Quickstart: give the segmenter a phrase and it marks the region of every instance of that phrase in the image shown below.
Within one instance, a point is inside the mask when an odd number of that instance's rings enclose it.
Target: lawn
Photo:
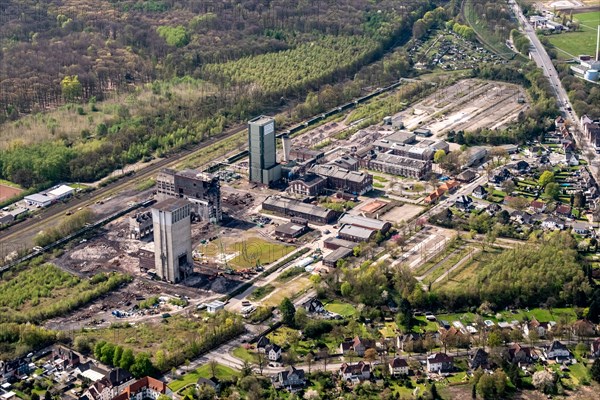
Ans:
[[[299,337],[298,331],[287,327],[281,327],[267,335],[268,338],[271,342],[283,347],[287,345],[291,342],[294,342],[294,338]]]
[[[559,34],[551,35],[547,36],[551,44],[561,51],[557,51],[560,58],[571,58],[576,57],[581,54],[591,55],[595,54],[595,48],[598,22],[600,19],[600,11],[585,13],[575,14],[574,19],[580,23],[580,30],[576,32],[566,32]]]
[[[232,351],[233,356],[241,360],[246,361],[250,363],[255,363],[257,362],[257,358],[255,354],[250,351],[242,346],[241,346],[239,347],[238,347]]]
[[[392,322],[386,322],[380,332],[385,338],[393,337],[397,336],[396,330],[398,329],[397,324]]]
[[[325,307],[328,311],[341,315],[343,317],[348,317],[352,316],[357,312],[354,306],[350,304],[337,301],[333,301],[333,302],[326,304]]]
[[[417,321],[412,330],[417,333],[432,332],[437,332],[439,327],[437,323],[437,322],[432,321],[428,321],[424,316],[419,316],[415,317],[416,322]]]
[[[200,377],[207,378],[211,378],[212,374],[211,369],[209,364],[205,364],[194,371],[187,373],[167,385],[172,391],[176,392],[180,390],[184,387],[191,384],[195,384]],[[239,374],[234,370],[221,364],[217,364],[215,374],[219,380],[230,380],[234,377]]]
[[[493,315],[482,316],[486,319],[489,319],[495,322],[504,321],[509,322],[514,320],[521,321],[526,316],[530,319],[536,318],[540,322],[558,321],[562,318],[566,318],[570,322],[576,321],[576,314],[572,308],[555,308],[551,310],[536,308],[528,311],[524,310],[516,310],[515,312],[507,311],[502,311]],[[460,321],[464,324],[474,323],[477,315],[473,313],[453,313],[451,314],[435,314],[438,320],[442,319],[451,323],[453,321]],[[420,319],[425,317],[416,317]]]
[[[273,262],[283,257],[295,249],[295,247],[277,243],[270,242],[259,238],[251,238],[242,242],[235,243],[232,249],[240,254],[230,261],[230,265],[241,269],[244,268],[251,268],[257,265],[266,264]]]
[[[590,383],[590,377],[588,369],[581,363],[577,363],[569,366],[569,374],[574,385],[574,386],[578,386],[586,382]]]
[[[253,301],[257,301],[263,298],[267,295],[275,290],[274,286],[270,284],[261,287],[259,287],[256,289],[248,296],[249,300]]]

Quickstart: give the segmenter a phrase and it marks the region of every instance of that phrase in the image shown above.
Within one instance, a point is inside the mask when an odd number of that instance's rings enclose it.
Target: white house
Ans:
[[[270,344],[265,347],[265,353],[270,361],[278,361],[281,357],[281,347],[275,344]]]
[[[565,222],[557,218],[548,218],[542,222],[541,226],[546,229],[555,230],[563,230],[565,227]]]
[[[444,353],[436,353],[427,357],[427,362],[426,366],[428,372],[446,372],[451,370],[453,366],[453,357],[449,356]]]
[[[370,379],[371,374],[371,370],[370,365],[361,361],[356,364],[343,363],[340,368],[340,375],[343,380],[349,380],[351,381],[358,380],[360,381]]]
[[[409,371],[409,368],[406,360],[402,358],[396,357],[394,359],[389,362],[389,367],[390,375],[394,376],[407,375],[408,375]]]

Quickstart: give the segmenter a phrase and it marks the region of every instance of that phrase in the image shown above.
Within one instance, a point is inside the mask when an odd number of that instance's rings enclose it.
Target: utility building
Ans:
[[[155,205],[152,209],[152,215],[154,230],[155,264],[156,272],[158,276],[167,281],[173,283],[179,282],[184,274],[191,270],[193,263],[192,257],[191,234],[191,223],[190,204],[187,200],[181,199],[167,199]]]
[[[276,149],[275,122],[273,118],[264,116],[260,116],[249,121],[248,126],[249,156],[249,181],[269,185],[278,181],[281,179],[281,166],[276,161]]]

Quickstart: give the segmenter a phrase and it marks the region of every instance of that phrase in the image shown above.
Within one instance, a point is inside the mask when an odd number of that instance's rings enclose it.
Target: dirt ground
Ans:
[[[402,206],[396,207],[384,214],[384,215],[380,217],[384,220],[394,223],[394,222],[407,221],[413,218],[421,212],[425,208],[420,206],[411,204],[403,204]]]
[[[431,129],[435,136],[442,137],[450,130],[473,130],[484,127],[493,129],[502,127],[517,118],[519,112],[530,106],[525,102],[519,104],[518,99],[526,100],[525,91],[521,86],[504,83],[484,81],[473,79],[467,79],[459,82],[447,88],[442,88],[435,93],[398,114],[402,119],[406,127],[411,130],[420,127]]]
[[[0,201],[3,201],[11,198],[17,195],[23,191],[22,189],[17,188],[2,184],[0,184]]]

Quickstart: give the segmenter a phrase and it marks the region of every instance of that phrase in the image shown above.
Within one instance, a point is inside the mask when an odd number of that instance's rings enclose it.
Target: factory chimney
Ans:
[[[282,144],[284,155],[284,159],[283,157],[284,162],[289,162],[290,160],[291,144],[291,137],[286,134],[282,136]]]

